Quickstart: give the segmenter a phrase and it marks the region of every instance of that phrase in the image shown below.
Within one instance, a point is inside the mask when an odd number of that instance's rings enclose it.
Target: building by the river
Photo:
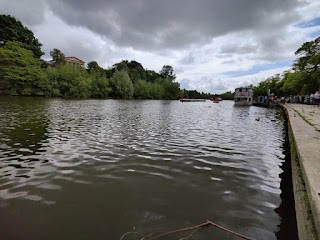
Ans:
[[[85,62],[78,58],[73,56],[69,57],[65,57],[64,62],[70,64],[80,66],[84,68],[85,68]],[[56,65],[56,61],[54,60],[50,60],[52,61],[47,61],[47,64],[52,67],[55,67]]]

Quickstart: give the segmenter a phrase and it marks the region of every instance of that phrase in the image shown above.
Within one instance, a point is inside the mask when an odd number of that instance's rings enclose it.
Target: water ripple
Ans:
[[[253,107],[237,108],[227,101],[214,105],[210,102],[193,104],[182,104],[176,101],[81,101],[73,100],[67,101],[66,100],[37,100],[31,107],[17,100],[6,105],[0,104],[0,205],[10,209],[10,205],[5,202],[14,199],[22,199],[40,204],[53,206],[60,214],[65,209],[83,209],[84,213],[91,216],[99,209],[104,215],[113,217],[115,225],[123,220],[117,214],[126,211],[130,216],[127,221],[128,230],[134,226],[154,229],[149,223],[167,221],[184,222],[186,218],[195,223],[197,219],[212,218],[231,226],[234,221],[234,228],[246,229],[253,234],[262,234],[275,240],[274,233],[280,220],[274,209],[280,205],[280,167],[284,159],[282,146],[284,137],[283,122],[278,112]],[[132,209],[137,209],[136,214],[131,216]],[[258,115],[262,119],[258,122],[254,120]]]

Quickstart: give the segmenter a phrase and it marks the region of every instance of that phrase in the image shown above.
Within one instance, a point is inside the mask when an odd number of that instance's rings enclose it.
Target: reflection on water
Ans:
[[[281,204],[280,178],[281,166],[285,159],[283,145],[285,138],[284,122],[280,111],[253,107],[234,107],[233,102],[225,101],[215,105],[211,102],[185,103],[174,101],[61,100],[55,99],[11,98],[1,97],[0,102],[0,206],[1,224],[6,227],[1,236],[23,239],[120,239],[123,234],[131,230],[144,234],[162,229],[168,230],[201,223],[208,219],[243,234],[260,239],[275,239],[282,219],[275,211]],[[237,239],[218,230],[204,229],[192,235],[193,239]]]

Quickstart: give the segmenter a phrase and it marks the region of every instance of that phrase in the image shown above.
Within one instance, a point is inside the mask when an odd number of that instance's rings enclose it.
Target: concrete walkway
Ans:
[[[289,121],[292,131],[294,140],[296,144],[296,149],[298,156],[303,179],[304,180],[314,222],[318,237],[320,240],[320,107],[312,105],[294,104],[286,104],[282,106],[287,110]],[[298,223],[299,219],[297,219]]]

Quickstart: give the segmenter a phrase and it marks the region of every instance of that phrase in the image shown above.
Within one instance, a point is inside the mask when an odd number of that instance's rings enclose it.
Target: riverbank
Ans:
[[[290,104],[283,105],[288,117],[290,145],[291,145],[292,172],[293,182],[293,187],[295,199],[297,222],[299,235],[299,239],[320,239],[320,157],[320,108],[313,105]]]

